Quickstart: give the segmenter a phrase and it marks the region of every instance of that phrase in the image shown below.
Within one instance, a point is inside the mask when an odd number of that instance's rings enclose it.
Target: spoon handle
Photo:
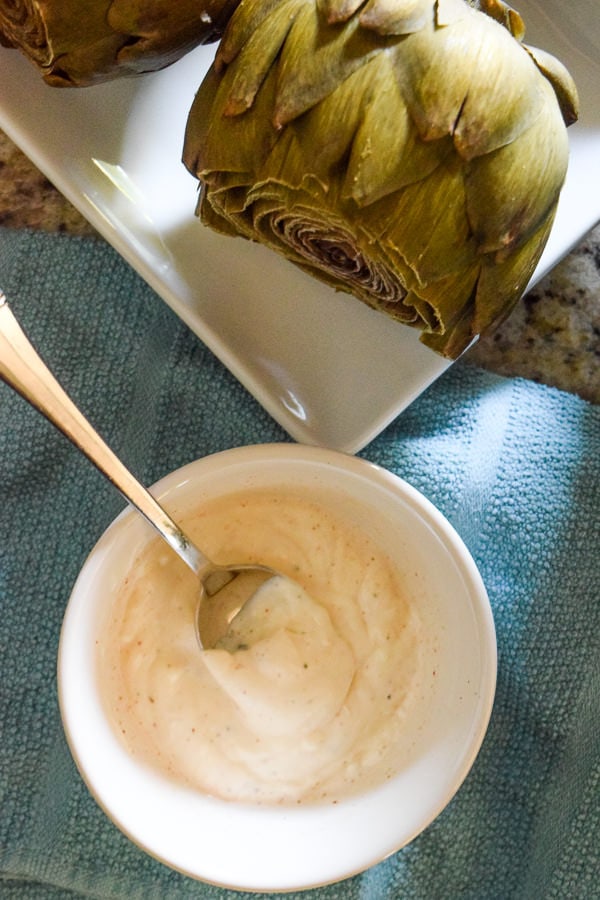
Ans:
[[[59,384],[36,352],[11,311],[4,293],[0,289],[0,377],[40,412],[69,439],[118,489],[131,504],[135,506],[195,573],[212,565],[148,491],[131,473],[97,433]]]

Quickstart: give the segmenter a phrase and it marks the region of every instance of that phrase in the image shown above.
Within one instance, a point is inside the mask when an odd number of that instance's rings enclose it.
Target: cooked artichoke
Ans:
[[[196,46],[219,38],[239,0],[109,0],[0,0],[0,44],[20,49],[41,71],[45,80],[53,86],[84,86],[125,75],[157,70],[172,63]]]
[[[204,223],[229,235],[240,235],[266,244],[315,276],[420,331],[422,342],[453,359],[478,335],[504,318],[526,287],[548,237],[568,162],[567,125],[577,117],[577,94],[571,77],[556,59],[523,44],[523,19],[500,0],[481,0],[477,9],[465,0],[243,0],[228,24],[213,64],[199,90],[189,116],[184,149],[184,164],[202,182],[198,212]]]

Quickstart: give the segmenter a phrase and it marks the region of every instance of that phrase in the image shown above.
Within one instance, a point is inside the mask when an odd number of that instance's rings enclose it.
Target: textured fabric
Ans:
[[[498,633],[499,667],[497,696],[488,734],[471,774],[449,806],[414,843],[359,877],[302,895],[320,900],[401,900],[598,898],[599,676],[598,659],[599,607],[600,409],[569,395],[521,380],[506,380],[458,363],[361,453],[402,476],[432,500],[452,522],[470,548],[489,591]],[[55,662],[61,618],[72,585],[89,549],[124,503],[116,492],[72,446],[9,388],[0,383],[0,897],[51,900],[64,897],[223,900],[241,895],[192,881],[155,862],[126,839],[90,798],[65,745],[57,704]],[[102,242],[0,230],[0,283],[21,323],[63,384],[128,465],[148,484],[193,458],[236,445],[290,439],[113,250]]]

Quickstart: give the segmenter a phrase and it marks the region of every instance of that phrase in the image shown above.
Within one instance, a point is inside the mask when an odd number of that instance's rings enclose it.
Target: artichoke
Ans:
[[[265,243],[316,277],[419,330],[422,342],[449,358],[456,358],[475,338],[505,317],[526,287],[549,234],[568,161],[566,126],[577,117],[577,92],[569,73],[555,58],[525,44],[522,17],[500,0],[481,0],[476,6],[463,0],[242,0],[229,22],[211,68],[200,87],[189,114],[183,154],[184,164],[200,181],[199,217],[212,229]]]
[[[53,86],[85,86],[128,74],[135,74],[161,69],[175,61],[195,46],[218,39],[239,0],[115,0],[0,0],[0,44],[20,49],[39,68],[46,82]]]

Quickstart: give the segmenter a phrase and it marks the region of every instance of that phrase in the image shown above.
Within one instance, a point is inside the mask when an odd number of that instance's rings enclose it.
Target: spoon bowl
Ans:
[[[200,579],[200,594],[196,612],[195,625],[198,642],[202,648],[227,647],[230,628],[240,611],[250,602],[266,581],[276,577],[285,577],[270,567],[259,565],[215,566],[207,575]]]
[[[225,635],[231,620],[263,582],[279,573],[265,566],[241,564],[217,565],[202,552],[107,445],[69,397],[42,360],[23,331],[10,308],[6,297],[0,289],[0,377],[41,413],[60,431],[117,487],[128,502],[137,509],[197,576],[200,584],[195,623],[200,648],[212,647]]]

